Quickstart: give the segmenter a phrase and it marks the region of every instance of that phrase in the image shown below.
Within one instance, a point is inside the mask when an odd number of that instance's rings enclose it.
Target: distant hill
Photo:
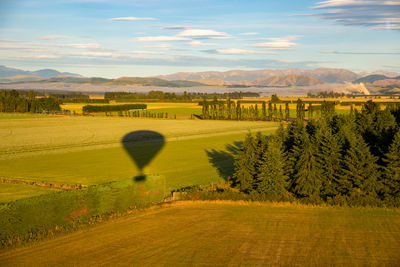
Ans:
[[[156,78],[127,77],[123,77],[116,79],[110,79],[95,77],[90,78],[84,77],[74,77],[59,75],[47,79],[39,78],[40,79],[20,80],[16,81],[12,79],[6,78],[0,78],[0,82],[18,82],[49,83],[70,83],[81,84],[104,85],[114,85],[137,86],[148,86],[171,87],[184,87],[203,86],[207,85],[202,83],[190,81],[169,81]],[[31,76],[34,77],[39,77],[37,76]]]
[[[386,76],[390,78],[394,78],[395,77],[400,76],[400,73],[392,72],[391,71],[377,70],[378,71],[368,72],[362,72],[358,74],[362,77],[365,77],[371,75],[382,75]]]
[[[261,78],[257,79],[252,82],[254,86],[278,86],[282,87],[289,86],[308,86],[326,83],[324,82],[319,80],[309,75],[298,75],[290,74],[292,75],[280,76],[272,76],[268,78],[265,79]]]
[[[400,77],[396,77],[398,78],[378,80],[373,82],[372,85],[381,87],[396,86],[400,86]]]
[[[0,77],[0,83],[5,83],[18,82],[22,82],[37,81],[43,79],[42,77],[33,75],[14,75],[16,76],[6,77]]]
[[[352,82],[355,83],[372,83],[376,81],[387,79],[390,79],[387,76],[378,74],[372,74],[374,75],[369,75],[358,79]]]
[[[43,69],[35,71],[27,71],[19,69],[11,68],[5,67],[7,66],[0,65],[0,78],[11,77],[13,77],[21,75],[34,76],[38,76],[42,78],[48,78],[59,75],[63,75],[75,77],[82,77],[81,75],[73,73],[65,72],[60,72],[56,70],[50,69]]]
[[[158,78],[152,78],[132,77],[123,77],[109,81],[109,84],[116,85],[128,85],[132,86],[134,85],[143,86],[147,86],[176,87],[188,87],[199,86],[203,86],[206,84],[193,81],[189,81],[179,80],[169,81]]]
[[[293,75],[297,76],[302,75],[307,75],[324,82],[333,83],[344,83],[353,81],[361,77],[357,74],[346,69],[340,69],[320,68],[313,70],[289,69],[273,70],[269,69],[249,71],[239,70],[234,70],[223,72],[212,71],[191,73],[189,72],[183,72],[166,75],[160,75],[155,77],[167,80],[192,80],[200,82],[206,81],[216,81],[216,79],[222,80],[230,82],[237,81],[253,81],[257,79],[266,79],[275,76],[286,76]]]

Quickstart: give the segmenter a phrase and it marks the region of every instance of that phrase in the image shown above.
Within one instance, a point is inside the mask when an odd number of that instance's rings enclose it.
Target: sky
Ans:
[[[329,0],[325,1],[303,0],[151,0],[0,0],[0,65],[27,70],[50,68],[91,77],[151,76],[179,72],[213,71],[298,68],[302,69],[329,68],[343,68],[358,72],[380,70],[400,72],[400,0]]]

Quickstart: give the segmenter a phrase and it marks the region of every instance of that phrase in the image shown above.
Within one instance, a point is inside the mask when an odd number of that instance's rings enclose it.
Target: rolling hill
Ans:
[[[35,71],[27,71],[19,69],[5,67],[7,66],[0,65],[0,78],[11,77],[20,75],[37,76],[43,78],[48,78],[59,75],[63,75],[75,77],[82,77],[81,75],[73,73],[65,72],[60,72],[56,70],[50,69],[43,69]]]
[[[346,69],[340,69],[320,68],[313,70],[289,69],[274,70],[270,69],[249,71],[239,70],[235,70],[223,72],[218,72],[214,71],[193,73],[187,72],[183,72],[167,75],[155,76],[158,78],[169,80],[194,80],[201,82],[204,80],[219,79],[230,82],[239,81],[252,81],[258,79],[266,79],[275,76],[286,76],[293,75],[298,76],[303,75],[307,75],[324,82],[333,83],[344,83],[353,81],[361,77],[357,74]]]

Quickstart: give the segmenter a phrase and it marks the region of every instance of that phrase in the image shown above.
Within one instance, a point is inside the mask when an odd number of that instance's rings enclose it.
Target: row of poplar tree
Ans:
[[[246,107],[239,101],[233,101],[229,98],[225,101],[217,100],[215,97],[213,101],[208,101],[205,99],[201,102],[202,108],[202,119],[223,120],[252,120],[275,121],[289,121],[291,116],[288,102],[284,103],[284,110],[282,107],[280,104],[278,109],[277,103],[272,103],[275,101],[262,101],[261,106],[257,104]],[[335,112],[335,102],[322,102],[321,105],[315,106],[311,103],[307,105],[299,98],[296,103],[296,118],[302,120],[308,119],[309,120],[313,119],[315,112],[318,117],[322,114]],[[308,116],[306,119],[306,112],[307,111]]]
[[[0,90],[0,112],[19,112],[23,113],[27,112],[38,113],[45,111],[48,112],[54,112],[61,111],[60,101],[54,98],[50,97],[46,97],[36,98],[34,91],[30,91],[25,95],[20,94],[18,91],[14,90],[9,91],[5,90]]]
[[[300,120],[294,121],[285,128],[281,127],[274,135],[267,137],[258,133],[254,138],[250,133],[245,139],[242,149],[235,163],[235,171],[232,184],[243,192],[257,195],[270,200],[283,200],[298,199],[310,203],[317,203],[326,202],[330,204],[347,205],[400,206],[400,106],[394,106],[381,110],[378,104],[370,101],[365,104],[360,112],[356,111],[349,115],[326,114],[317,120],[311,120],[306,124]]]

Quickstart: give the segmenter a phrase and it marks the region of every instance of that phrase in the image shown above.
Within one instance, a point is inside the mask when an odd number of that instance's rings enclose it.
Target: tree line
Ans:
[[[30,91],[26,93],[21,94],[15,90],[7,91],[9,90],[0,90],[0,112],[19,112],[23,113],[28,112],[34,113],[49,112],[54,112],[61,111],[60,101],[52,97],[46,97],[36,98],[35,91]]]
[[[123,105],[84,105],[82,109],[83,113],[100,112],[109,112],[135,110],[142,110],[147,109],[147,105],[145,104],[125,104]]]
[[[291,114],[289,106],[289,102],[284,102],[284,108],[282,108],[283,105],[277,105],[277,100],[271,99],[271,101],[261,101],[260,105],[257,104],[244,106],[241,101],[232,101],[229,97],[226,101],[218,100],[215,97],[212,102],[205,99],[199,104],[202,106],[202,119],[223,120],[251,120],[274,121],[287,121],[291,120]],[[312,101],[307,104],[299,98],[296,103],[296,110],[295,117],[300,120],[310,120],[315,116],[313,115],[319,116],[322,114],[328,113],[332,114],[335,113],[335,102],[322,101],[320,105],[313,105]],[[308,117],[305,116],[307,111]]]
[[[318,204],[324,202],[331,204],[344,205],[400,206],[400,105],[392,105],[383,110],[374,102],[368,101],[360,112],[356,111],[349,115],[339,115],[327,112],[319,119],[312,119],[305,124],[300,118],[289,124],[286,128],[280,127],[275,134],[268,137],[258,133],[255,137],[248,133],[235,163],[235,170],[232,180],[234,187],[247,194],[252,194],[262,198],[276,201],[296,199],[309,203]]]
[[[189,101],[201,99],[212,99],[214,98],[225,99],[229,98],[234,99],[241,99],[244,97],[257,97],[261,96],[257,93],[247,92],[241,92],[219,93],[207,93],[193,92],[195,93],[185,91],[181,94],[172,93],[160,91],[151,91],[147,93],[118,92],[105,92],[104,99],[121,101],[125,100],[154,99],[158,100],[183,101]]]

